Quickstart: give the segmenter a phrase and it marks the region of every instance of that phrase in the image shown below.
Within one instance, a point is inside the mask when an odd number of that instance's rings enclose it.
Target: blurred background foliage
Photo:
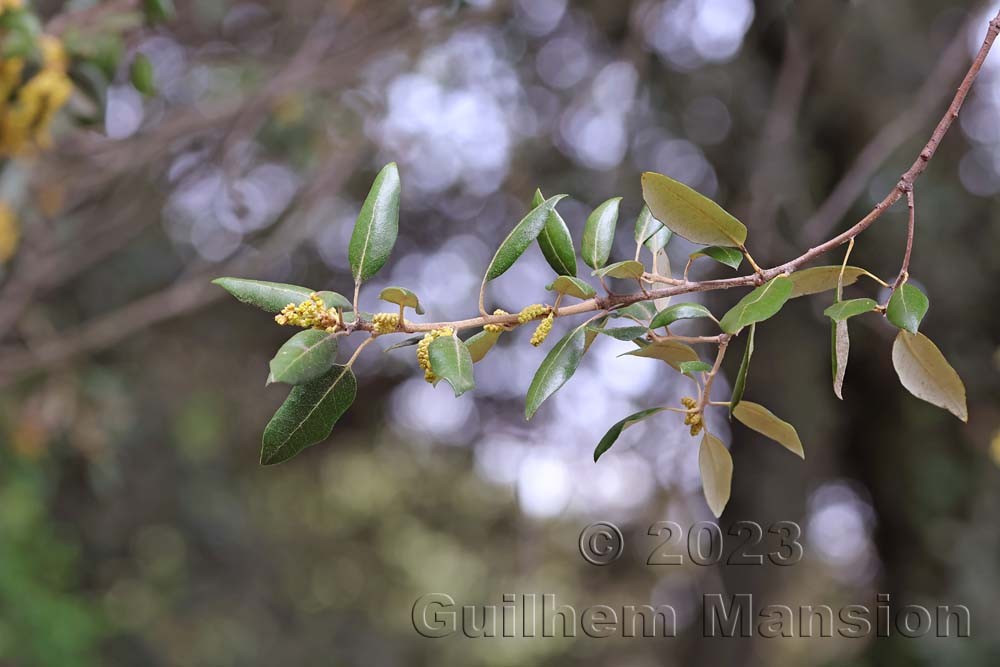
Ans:
[[[912,274],[933,302],[924,326],[962,375],[970,392],[968,427],[901,390],[888,358],[892,328],[874,318],[856,323],[843,403],[831,394],[825,298],[802,299],[759,328],[748,395],[798,426],[807,461],[721,419],[711,427],[731,445],[736,467],[733,497],[721,522],[794,520],[804,527],[805,560],[794,567],[656,567],[643,564],[658,540],[645,534],[653,520],[707,520],[691,438],[667,415],[637,426],[596,466],[590,452],[604,430],[627,413],[688,394],[681,378],[654,362],[614,357],[629,344],[602,339],[571,382],[525,425],[522,396],[543,354],[515,335],[477,367],[477,392],[459,400],[422,382],[410,351],[367,352],[358,360],[359,399],[327,442],[274,469],[257,466],[259,435],[283,392],[263,388],[269,357],[288,334],[265,315],[231,302],[209,279],[230,274],[350,292],[346,247],[354,217],[378,165],[398,160],[404,185],[400,238],[389,266],[363,291],[362,306],[372,310],[380,286],[399,283],[415,290],[434,321],[473,315],[479,278],[498,242],[527,209],[535,188],[572,194],[560,208],[577,238],[588,210],[611,195],[625,195],[623,227],[640,209],[639,171],[662,171],[716,199],[749,225],[749,249],[767,266],[786,259],[854,221],[891,188],[928,136],[985,31],[990,6],[972,1],[528,0],[223,2],[177,0],[176,5],[115,1],[35,2],[38,29],[60,37],[70,54],[73,96],[52,122],[53,148],[6,156],[0,178],[0,610],[0,665],[554,664],[635,666],[689,664],[696,660],[735,665],[995,665],[1000,657],[1000,634],[993,608],[1000,586],[998,357],[1000,280],[1000,56],[993,54],[954,131],[917,187],[918,229]],[[572,605],[672,604],[682,625],[677,639],[423,640],[409,624],[413,601],[427,592],[446,592],[466,604],[496,604],[509,591],[549,593]],[[761,604],[875,604],[875,593],[890,593],[894,604],[965,604],[972,610],[972,639],[702,640],[701,594],[754,592]],[[887,279],[899,268],[906,216],[899,206],[862,237],[853,260]],[[543,299],[550,272],[536,249],[490,288],[495,305],[512,310]],[[626,534],[627,555],[613,566],[594,569],[576,553],[579,529],[598,518],[618,521]],[[712,294],[705,302],[719,313],[740,295]],[[669,248],[677,269],[691,249],[676,238]],[[630,234],[622,233],[613,259],[630,258]],[[724,266],[702,266],[693,276],[727,275]]]

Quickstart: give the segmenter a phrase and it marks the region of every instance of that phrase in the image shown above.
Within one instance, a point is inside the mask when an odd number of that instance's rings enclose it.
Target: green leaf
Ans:
[[[754,349],[755,325],[752,325],[749,332],[744,352],[735,382],[733,386],[733,391],[730,402],[730,415],[732,415],[734,410],[742,400],[745,391],[749,368]]]
[[[268,465],[282,462],[296,455],[303,449],[327,438],[338,420],[354,401],[357,385],[352,371],[346,366],[336,365],[324,375],[307,383],[293,387],[288,397],[265,428],[261,456],[261,464]]]
[[[647,301],[642,301],[614,310],[609,315],[614,318],[626,317],[638,320],[648,320],[654,316],[656,312],[655,306],[651,303]]]
[[[620,436],[623,431],[632,425],[665,410],[667,408],[660,407],[639,411],[629,416],[614,424],[603,437],[595,449],[594,454],[594,458],[595,464],[606,451],[608,451]]]
[[[850,344],[848,324],[846,319],[832,322],[832,358],[833,384],[834,394],[843,401],[842,390],[849,356]]]
[[[570,276],[560,276],[546,287],[547,290],[581,299],[589,299],[597,295],[593,287],[584,281],[578,278]]]
[[[729,247],[709,246],[694,252],[689,255],[692,260],[700,256],[704,256],[734,269],[738,269],[744,258],[743,253],[738,249]]]
[[[546,260],[557,274],[568,276],[575,276],[577,272],[576,254],[571,235],[565,222],[554,206],[546,219],[545,225],[537,237],[538,244]],[[536,190],[531,206],[536,207],[544,203],[544,198],[540,190]]]
[[[605,327],[609,318],[608,316],[603,316],[593,321],[593,323],[585,328],[584,353],[588,351],[599,334],[597,330]]]
[[[220,286],[240,301],[260,308],[268,312],[277,313],[290,303],[298,304],[309,299],[313,291],[304,287],[287,284],[236,278],[224,277],[213,280],[212,283]]]
[[[601,269],[607,261],[612,247],[620,208],[621,196],[607,200],[597,207],[587,218],[582,241],[581,253],[585,263],[593,269]]]
[[[678,235],[695,243],[708,246],[741,247],[746,240],[747,230],[745,226],[717,204],[691,188],[666,176],[646,171],[642,176],[642,186],[644,199],[653,216]]]
[[[663,226],[646,241],[645,245],[654,255],[664,249],[672,237],[673,234],[667,227]]]
[[[631,326],[627,327],[604,328],[596,327],[590,327],[590,330],[595,331],[600,334],[609,336],[618,340],[627,341],[642,337],[649,333],[648,327],[643,326]]]
[[[966,391],[962,380],[933,342],[921,333],[912,334],[902,329],[897,335],[892,348],[892,361],[902,385],[914,396],[949,411],[964,422],[968,421]]]
[[[804,452],[803,447],[795,428],[790,424],[780,419],[763,406],[749,401],[741,401],[733,411],[733,416],[748,427],[779,443],[787,449],[804,459]]]
[[[890,323],[913,334],[917,333],[918,328],[929,307],[929,301],[925,294],[918,288],[908,283],[905,283],[894,291],[887,305],[886,316]]]
[[[353,304],[345,297],[337,292],[329,291],[319,291],[318,295],[324,303],[327,308],[340,308],[346,311],[353,311]]]
[[[654,329],[668,326],[679,320],[701,318],[706,317],[715,320],[710,311],[704,306],[697,303],[685,302],[672,305],[662,310],[655,315],[650,323],[650,328]]]
[[[137,53],[133,60],[130,70],[130,79],[132,84],[136,90],[146,96],[150,96],[155,94],[155,88],[153,67],[148,57],[141,53]]]
[[[405,307],[413,308],[416,313],[422,315],[424,311],[419,302],[417,295],[407,288],[393,286],[387,287],[380,292],[379,298],[384,301]]]
[[[546,224],[548,216],[554,209],[557,203],[567,195],[557,195],[546,200],[534,208],[523,218],[516,225],[501,244],[487,269],[485,278],[487,282],[495,279],[508,270],[538,236]]]
[[[648,206],[644,205],[639,214],[636,220],[634,232],[634,238],[638,246],[644,244],[665,227],[662,223],[654,218],[650,212]]]
[[[496,331],[492,331],[482,330],[464,341],[465,345],[468,349],[473,363],[476,363],[483,359],[486,355],[493,347],[500,337],[500,332]]]
[[[474,388],[473,369],[473,361],[469,350],[463,342],[453,335],[439,337],[432,341],[428,349],[430,363],[432,371],[441,378],[449,382],[453,389],[456,397]]]
[[[825,310],[823,314],[836,321],[843,321],[849,318],[875,310],[877,307],[877,303],[869,297],[836,302]]]
[[[668,244],[673,234],[667,227],[653,217],[648,207],[644,205],[637,219],[634,235],[637,244],[644,244],[654,256]]]
[[[576,371],[586,350],[586,330],[589,323],[585,322],[571,330],[553,346],[540,365],[533,378],[526,397],[525,417],[530,420],[542,403],[564,385]]]
[[[602,277],[610,277],[624,279],[636,279],[641,278],[645,271],[644,265],[640,262],[632,260],[627,260],[612,264],[600,269],[595,269],[591,274]]]
[[[384,352],[389,352],[394,350],[417,345],[423,339],[424,335],[422,333],[405,339],[386,348],[385,348]]]
[[[680,363],[700,360],[695,350],[686,344],[667,339],[645,345],[641,345],[638,349],[630,351],[618,356],[632,356],[657,359],[665,362],[675,369],[680,370]]]
[[[708,372],[712,370],[713,366],[707,362],[701,361],[689,361],[687,362],[683,362],[678,365],[680,372],[689,377],[693,377],[695,373],[702,372]]]
[[[349,246],[349,259],[355,283],[359,283],[370,278],[384,266],[391,252],[397,237],[400,202],[400,179],[396,163],[390,163],[383,168],[376,177],[368,195],[365,200],[355,224]]]
[[[795,272],[789,275],[793,285],[790,299],[836,289],[841,271],[841,265],[815,267]],[[847,286],[855,283],[860,277],[865,276],[881,284],[886,285],[879,278],[862,268],[851,266],[844,267],[843,285]]]
[[[755,289],[738,302],[731,310],[726,313],[720,321],[720,326],[723,331],[729,333],[736,333],[745,326],[765,320],[776,314],[789,299],[793,288],[792,280],[786,276],[779,276]]]
[[[304,330],[296,334],[283,344],[271,361],[269,382],[281,382],[293,385],[298,385],[314,379],[327,372],[335,363],[338,345],[337,337],[318,330]]]
[[[711,510],[716,517],[721,516],[730,497],[733,466],[731,455],[723,443],[716,437],[705,431],[699,450],[699,465],[705,498]]]

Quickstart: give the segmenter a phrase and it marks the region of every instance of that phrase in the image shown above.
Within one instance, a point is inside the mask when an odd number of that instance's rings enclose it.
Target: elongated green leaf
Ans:
[[[624,279],[638,279],[644,274],[645,269],[642,263],[634,260],[628,260],[615,263],[599,269],[595,269],[591,274],[602,277],[610,277]]]
[[[581,253],[585,263],[593,269],[601,269],[607,261],[612,247],[618,219],[621,196],[607,200],[597,207],[588,217],[586,221],[581,247]]]
[[[337,337],[318,330],[303,330],[291,337],[278,351],[270,363],[270,373],[269,382],[280,382],[296,385],[312,380],[327,372],[335,363],[338,345]]]
[[[476,363],[483,359],[486,355],[493,347],[500,337],[500,332],[482,330],[464,341],[465,345],[468,349],[473,363]]]
[[[832,322],[832,355],[833,387],[835,395],[843,401],[842,391],[849,357],[850,344],[848,324],[846,319],[842,320],[836,320]]]
[[[653,216],[678,235],[695,243],[708,246],[739,247],[745,242],[747,235],[746,227],[716,203],[689,187],[664,175],[646,171],[642,176],[642,186],[644,199]]]
[[[665,226],[661,226],[661,228],[646,240],[645,245],[654,255],[659,252],[665,249],[665,248],[674,234]]]
[[[584,346],[584,354],[588,351],[599,334],[597,330],[591,327],[595,327],[598,329],[604,328],[609,320],[609,316],[602,316],[592,322],[589,326],[585,327]]]
[[[593,287],[584,281],[578,278],[570,276],[560,276],[545,288],[548,290],[582,299],[589,299],[597,295]]]
[[[463,342],[455,336],[441,336],[431,342],[428,351],[432,371],[439,377],[449,382],[453,389],[456,397],[474,388],[473,369],[473,362],[470,351]]]
[[[229,277],[214,279],[212,283],[218,285],[230,293],[240,301],[257,307],[268,312],[277,313],[290,303],[298,304],[308,299],[313,291],[304,287],[294,285]]]
[[[755,325],[751,325],[748,335],[746,344],[741,362],[736,379],[733,386],[733,391],[730,402],[730,416],[735,408],[741,401],[745,391],[749,368],[754,349]]]
[[[424,311],[419,302],[417,295],[407,288],[392,286],[394,287],[387,287],[381,291],[379,298],[384,301],[405,307],[413,308],[417,314],[423,314]]]
[[[963,421],[967,421],[968,417],[965,388],[961,379],[934,343],[921,333],[913,334],[901,329],[894,342],[892,352],[893,365],[903,386],[916,397],[947,410]]]
[[[666,408],[659,407],[640,411],[628,416],[613,425],[603,437],[595,449],[594,454],[594,459],[595,463],[615,443],[625,429],[660,412],[664,411]]]
[[[728,450],[720,440],[706,431],[703,437],[699,450],[699,465],[705,498],[711,510],[716,517],[720,517],[724,510],[730,497],[733,468],[732,458]]]
[[[654,329],[668,326],[679,320],[701,318],[705,317],[715,319],[710,311],[704,306],[698,303],[686,302],[672,305],[662,310],[655,315],[650,323],[650,328]]]
[[[130,67],[130,81],[137,91],[147,96],[155,95],[156,91],[155,78],[154,71],[151,63],[147,56],[141,53],[137,53]]]
[[[355,224],[349,246],[349,259],[355,284],[368,279],[383,267],[391,252],[397,237],[401,187],[397,165],[391,162],[379,172],[363,204]]]
[[[762,405],[748,401],[741,401],[733,411],[733,416],[748,427],[779,443],[787,449],[804,459],[804,449],[795,428],[790,424],[780,419]]]
[[[825,310],[823,314],[836,321],[842,321],[855,316],[875,310],[878,304],[873,300],[869,298],[860,298],[844,301],[840,301],[832,305]]]
[[[340,308],[346,311],[353,311],[353,304],[344,296],[336,292],[330,291],[321,291],[317,294],[322,300],[327,308]]]
[[[636,220],[634,232],[634,239],[638,245],[644,244],[654,236],[660,230],[665,228],[663,224],[654,218],[650,212],[648,206],[644,205]]]
[[[337,365],[325,374],[307,383],[293,387],[288,397],[265,428],[261,456],[261,464],[268,465],[282,462],[296,455],[303,449],[326,439],[330,434],[334,425],[353,402],[356,394],[356,380],[349,367]]]
[[[743,260],[744,256],[740,250],[730,247],[710,246],[694,252],[688,256],[692,259],[704,256],[734,269],[738,269]]]
[[[655,306],[651,303],[647,301],[642,301],[615,310],[610,313],[611,318],[627,317],[638,320],[646,321],[652,318],[656,314]]]
[[[538,236],[546,224],[547,219],[557,203],[567,195],[558,195],[548,199],[533,209],[523,218],[516,225],[500,245],[487,269],[485,279],[490,282],[501,275],[509,269]]]
[[[779,276],[755,289],[738,302],[731,310],[726,313],[720,321],[720,328],[727,333],[736,333],[745,326],[765,320],[776,314],[789,299],[793,286],[789,276]]]
[[[919,326],[929,307],[929,301],[925,294],[918,288],[906,282],[893,292],[886,309],[886,316],[890,323],[913,334],[917,333]]]
[[[642,337],[649,333],[648,327],[643,326],[630,326],[626,327],[619,327],[609,328],[591,327],[590,329],[604,335],[620,340],[627,341]]]
[[[678,365],[680,370],[683,374],[693,378],[694,374],[700,372],[708,372],[712,370],[713,366],[707,362],[701,361],[689,361],[687,362],[683,362]]]
[[[632,356],[657,359],[665,362],[675,369],[680,370],[680,363],[699,360],[697,352],[686,344],[671,340],[663,340],[645,345],[641,345],[638,349],[630,351],[618,356]]]
[[[793,284],[791,298],[799,297],[836,289],[841,271],[841,265],[833,265],[829,266],[820,266],[794,272],[789,276]],[[864,269],[852,266],[844,267],[843,285],[847,286],[855,283],[860,277],[865,276],[881,284],[886,285],[878,277]]]
[[[389,352],[398,349],[414,346],[418,344],[423,339],[424,335],[423,334],[419,334],[407,338],[384,349],[384,352]]]
[[[545,357],[538,369],[527,392],[525,414],[526,419],[531,419],[542,403],[564,385],[576,371],[585,352],[587,323],[583,323],[573,329],[557,342]]]
[[[545,225],[537,237],[538,244],[546,260],[558,275],[575,276],[577,272],[576,254],[571,234],[565,222],[554,206],[546,219]],[[540,190],[536,190],[532,204],[533,208],[541,205],[545,200]]]

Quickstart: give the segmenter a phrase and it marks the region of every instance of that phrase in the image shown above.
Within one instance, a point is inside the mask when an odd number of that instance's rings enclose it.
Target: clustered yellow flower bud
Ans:
[[[21,86],[21,77],[26,65],[20,57],[0,59],[0,156],[11,156],[29,154],[38,148],[48,148],[51,144],[50,126],[57,112],[66,104],[74,87],[67,74],[68,60],[62,42],[54,36],[42,35],[39,39],[39,50],[42,55],[41,69]],[[0,0],[0,13],[18,8],[20,3],[9,0]]]
[[[416,354],[419,366],[424,370],[424,379],[429,383],[433,383],[437,381],[437,376],[433,372],[430,362],[429,353],[429,345],[436,339],[440,337],[454,335],[454,330],[450,327],[444,327],[428,332],[418,344]]]
[[[690,425],[690,436],[696,436],[703,428],[703,418],[701,412],[688,412],[685,417],[685,425]],[[689,410],[693,410],[697,405],[696,399],[689,397],[683,397],[680,403]]]
[[[373,315],[372,321],[375,334],[383,334],[390,333],[397,330],[399,323],[399,313],[377,313]]]
[[[554,317],[553,313],[551,311],[538,325],[530,340],[531,345],[537,347],[542,344],[552,329]]]
[[[552,311],[549,307],[542,304],[533,304],[522,309],[518,315],[518,320],[520,324],[522,324],[547,314]]]
[[[493,333],[500,333],[506,330],[505,326],[500,324],[487,324],[483,327],[485,331]],[[494,316],[510,315],[502,309],[496,309],[493,313]]]
[[[285,306],[279,314],[275,316],[275,320],[279,325],[298,326],[306,329],[310,328],[323,330],[329,333],[334,333],[340,325],[339,317],[335,308],[327,308],[321,297],[314,291],[308,299],[299,304],[290,303]]]

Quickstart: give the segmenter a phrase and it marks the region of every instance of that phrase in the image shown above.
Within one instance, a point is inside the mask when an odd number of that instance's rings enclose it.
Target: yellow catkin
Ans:
[[[0,155],[13,156],[28,154],[51,146],[51,125],[56,114],[68,102],[73,90],[73,85],[66,72],[69,63],[63,44],[58,38],[48,35],[42,35],[37,42],[42,56],[41,69],[20,86],[24,65],[21,59],[13,58],[0,61]],[[9,2],[0,7],[11,8]]]
[[[424,335],[423,339],[418,343],[416,355],[419,365],[424,371],[424,378],[427,382],[432,383],[436,382],[438,378],[432,370],[429,355],[429,345],[436,339],[443,336],[449,336],[454,335],[454,330],[450,327],[445,327],[433,330]]]
[[[485,331],[493,333],[500,333],[506,330],[505,325],[499,324],[487,324],[483,327]],[[501,309],[496,309],[493,313],[494,316],[501,316],[508,315],[510,314]]]
[[[298,326],[307,329],[311,328],[318,329],[333,333],[339,327],[339,319],[335,308],[327,308],[320,296],[314,292],[309,298],[299,304],[290,303],[285,306],[280,313],[275,316],[275,320],[279,325]]]
[[[518,317],[518,322],[522,324],[545,315],[550,312],[550,308],[542,304],[534,304],[526,307],[519,312]]]
[[[376,313],[372,319],[375,334],[384,334],[393,332],[397,330],[399,323],[399,313]]]
[[[16,215],[12,208],[5,202],[0,201],[0,264],[9,260],[14,254],[18,246],[20,239],[20,229]]]
[[[542,344],[552,329],[554,316],[551,311],[538,325],[530,340],[531,345],[537,347]]]

